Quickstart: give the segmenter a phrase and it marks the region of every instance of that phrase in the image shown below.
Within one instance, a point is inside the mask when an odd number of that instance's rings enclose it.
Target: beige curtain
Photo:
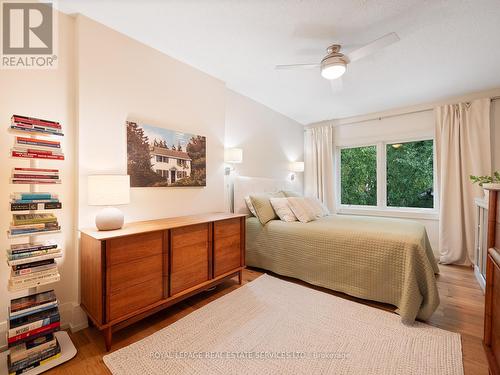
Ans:
[[[436,148],[438,180],[440,206],[439,239],[440,262],[447,264],[471,264],[474,260],[474,236],[475,232],[474,199],[483,195],[482,189],[469,181],[469,175],[486,175],[491,173],[490,130],[490,99],[486,98],[467,103],[440,106],[435,109],[436,121]]]
[[[306,129],[304,148],[305,172],[304,176],[305,180],[305,194],[309,196],[313,196],[317,198],[325,204],[332,213],[335,208],[334,186],[333,139],[333,128],[331,125],[323,126]]]

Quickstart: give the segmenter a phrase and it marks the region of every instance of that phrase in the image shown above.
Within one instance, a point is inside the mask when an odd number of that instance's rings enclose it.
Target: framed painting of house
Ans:
[[[127,167],[130,178],[131,187],[206,186],[206,137],[127,121]]]

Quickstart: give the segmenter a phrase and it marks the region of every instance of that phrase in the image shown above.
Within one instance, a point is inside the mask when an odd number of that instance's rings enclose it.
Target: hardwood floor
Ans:
[[[462,338],[465,375],[477,375],[488,374],[486,358],[482,346],[484,297],[478,285],[470,268],[455,266],[446,266],[440,265],[441,273],[438,277],[438,286],[441,300],[441,304],[428,323],[443,329],[460,333]],[[112,350],[121,348],[152,334],[187,315],[191,312],[239,287],[236,278],[220,285],[214,290],[201,293],[115,333]],[[58,374],[110,374],[102,360],[102,356],[106,354],[103,337],[95,327],[90,327],[86,329],[70,335],[78,350],[77,356],[72,360],[48,372],[53,375]],[[361,300],[338,293],[315,287],[314,289],[322,290],[332,294],[387,310],[394,310],[391,306]],[[262,270],[246,269],[243,274],[243,284],[251,281],[262,274]],[[294,281],[300,284],[306,284],[299,281]],[[292,280],[288,278],[280,277],[286,280]]]

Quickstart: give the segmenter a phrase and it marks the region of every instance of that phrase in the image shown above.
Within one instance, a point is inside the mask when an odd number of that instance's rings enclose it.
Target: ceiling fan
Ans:
[[[327,48],[327,55],[322,59],[320,63],[302,64],[276,65],[275,68],[280,70],[289,69],[311,69],[320,68],[322,77],[328,80],[334,80],[340,78],[346,71],[348,64],[372,54],[400,40],[399,36],[393,32],[382,36],[382,37],[346,54],[342,53],[340,44],[333,44]]]

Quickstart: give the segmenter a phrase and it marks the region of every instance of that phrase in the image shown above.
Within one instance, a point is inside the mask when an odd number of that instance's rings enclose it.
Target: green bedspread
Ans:
[[[307,223],[273,220],[262,226],[256,217],[247,218],[246,253],[246,265],[262,268],[286,276],[294,277],[312,284],[348,294],[357,297],[395,305],[404,323],[411,323],[416,319],[427,320],[439,305],[439,297],[435,277],[439,270],[430,245],[425,228],[422,224],[413,221],[373,217],[338,215],[332,215]]]

